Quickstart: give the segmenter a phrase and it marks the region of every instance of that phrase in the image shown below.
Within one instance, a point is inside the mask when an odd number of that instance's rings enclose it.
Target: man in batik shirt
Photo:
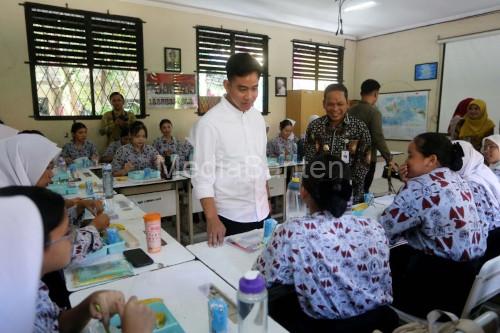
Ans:
[[[325,88],[323,104],[326,114],[310,123],[306,132],[305,145],[305,158],[306,162],[311,161],[316,154],[322,152],[327,152],[339,158],[350,166],[352,176],[353,196],[353,203],[355,204],[363,201],[364,187],[364,180],[369,168],[371,157],[371,139],[369,131],[365,123],[347,115],[348,103],[348,92],[346,87],[342,84],[331,84]]]

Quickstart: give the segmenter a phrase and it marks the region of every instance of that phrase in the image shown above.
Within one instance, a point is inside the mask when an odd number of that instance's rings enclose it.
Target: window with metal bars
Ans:
[[[225,92],[223,82],[226,78],[225,65],[228,59],[232,54],[245,52],[251,54],[262,66],[263,71],[259,83],[259,95],[254,105],[258,109],[262,111],[262,114],[268,114],[268,36],[218,28],[198,26],[196,28],[197,54],[198,92],[199,106],[198,110],[199,114],[203,114],[220,101]]]
[[[141,116],[145,116],[143,37],[141,19],[65,8],[28,2],[24,3],[34,111],[35,119],[48,119],[99,118],[103,113],[112,110],[108,97],[111,92],[118,91],[124,96],[126,110]]]
[[[301,41],[297,40],[293,40],[293,90],[303,89],[310,90],[323,90],[331,83],[343,83],[343,62],[344,48],[339,46]]]

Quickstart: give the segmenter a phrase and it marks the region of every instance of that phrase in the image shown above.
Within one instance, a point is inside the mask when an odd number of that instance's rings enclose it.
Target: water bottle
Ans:
[[[267,291],[264,278],[258,271],[248,271],[239,281],[239,289],[237,294],[238,310],[238,333],[254,333],[267,332],[267,319],[268,315],[267,304]]]
[[[69,168],[70,175],[72,180],[76,179],[77,177],[76,173],[77,169],[76,165],[74,163],[70,165]]]
[[[281,153],[278,157],[277,161],[279,165],[283,165],[285,162],[285,154],[283,153]]]
[[[300,179],[298,174],[294,174],[289,182],[286,194],[286,220],[297,217],[302,217],[307,215],[307,209],[306,205],[302,200],[300,196]]]
[[[111,164],[106,164],[103,168],[102,175],[102,179],[104,195],[106,199],[112,198],[113,196],[113,181],[112,168]]]
[[[65,161],[64,157],[60,156],[58,159],[58,164],[59,172],[66,172],[67,170],[66,162]]]
[[[209,298],[208,306],[209,310],[209,333],[228,333],[228,306],[226,302],[220,297]]]

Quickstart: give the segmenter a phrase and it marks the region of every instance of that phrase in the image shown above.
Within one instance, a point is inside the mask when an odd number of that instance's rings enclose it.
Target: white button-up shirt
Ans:
[[[195,196],[199,199],[210,197],[214,197],[218,214],[228,219],[239,222],[255,222],[263,220],[269,213],[269,209],[266,182],[270,178],[266,155],[266,145],[267,139],[264,119],[260,112],[253,107],[247,111],[243,112],[237,109],[224,97],[220,102],[206,113],[196,124],[192,138],[194,142],[194,170],[192,180]]]

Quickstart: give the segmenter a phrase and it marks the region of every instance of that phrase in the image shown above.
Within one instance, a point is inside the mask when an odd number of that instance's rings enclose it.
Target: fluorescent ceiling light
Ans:
[[[368,1],[356,5],[350,6],[344,9],[344,12],[348,12],[352,11],[361,10],[373,7],[377,4],[375,1]]]

